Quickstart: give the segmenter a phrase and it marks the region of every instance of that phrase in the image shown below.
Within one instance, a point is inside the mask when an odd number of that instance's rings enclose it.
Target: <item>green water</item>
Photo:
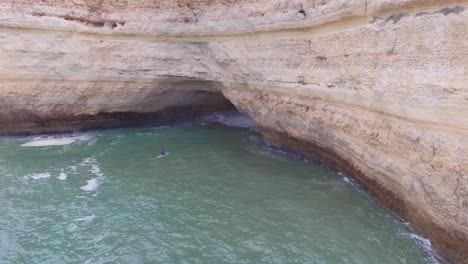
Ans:
[[[408,227],[384,210],[357,188],[344,176],[318,165],[269,149],[259,134],[251,130],[211,124],[112,130],[48,137],[0,137],[0,263],[373,263],[436,263],[424,240],[409,231]],[[69,145],[25,147],[20,145],[28,142],[32,145],[45,139],[58,141]],[[160,147],[166,147],[173,155],[160,159],[155,159]]]

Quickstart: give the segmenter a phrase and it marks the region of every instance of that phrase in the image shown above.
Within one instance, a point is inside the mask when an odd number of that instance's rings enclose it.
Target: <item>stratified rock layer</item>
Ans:
[[[468,1],[404,0],[349,0],[281,1],[265,0],[215,1],[73,0],[3,0],[0,5],[0,132],[5,133],[31,132],[45,126],[61,126],[86,120],[97,121],[121,113],[144,113],[158,117],[191,116],[205,108],[215,109],[225,105],[221,92],[240,110],[254,118],[266,136],[279,144],[291,146],[305,153],[314,153],[352,174],[359,182],[388,206],[410,221],[416,229],[428,237],[442,254],[454,262],[468,263],[468,75]]]

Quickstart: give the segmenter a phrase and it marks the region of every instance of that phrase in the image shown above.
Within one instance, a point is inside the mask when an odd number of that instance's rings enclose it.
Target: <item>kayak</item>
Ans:
[[[170,155],[171,153],[168,152],[167,151],[165,155],[158,154],[160,155],[156,156],[157,159],[163,158]]]

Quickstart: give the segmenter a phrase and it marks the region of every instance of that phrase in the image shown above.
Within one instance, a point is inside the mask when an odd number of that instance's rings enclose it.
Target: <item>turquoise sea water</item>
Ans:
[[[191,124],[171,127],[153,127],[96,131],[71,135],[61,135],[37,137],[0,137],[0,263],[371,263],[437,263],[427,247],[427,242],[410,231],[408,227],[378,205],[343,175],[316,164],[271,149],[255,131],[212,124]],[[161,146],[173,154],[161,159],[155,159]]]

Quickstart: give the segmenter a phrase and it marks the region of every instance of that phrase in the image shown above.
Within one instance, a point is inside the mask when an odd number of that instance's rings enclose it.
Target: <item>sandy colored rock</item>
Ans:
[[[7,133],[38,127],[48,120],[67,123],[85,116],[95,116],[101,113],[156,113],[170,108],[207,107],[222,104],[221,93],[242,111],[254,118],[267,137],[278,143],[292,146],[304,152],[314,152],[352,174],[362,185],[410,222],[417,230],[430,239],[441,254],[456,263],[468,263],[468,84],[468,1],[376,0],[358,0],[274,1],[270,0],[167,1],[107,0],[95,1],[65,0],[59,1],[5,0],[0,3],[0,130]]]

